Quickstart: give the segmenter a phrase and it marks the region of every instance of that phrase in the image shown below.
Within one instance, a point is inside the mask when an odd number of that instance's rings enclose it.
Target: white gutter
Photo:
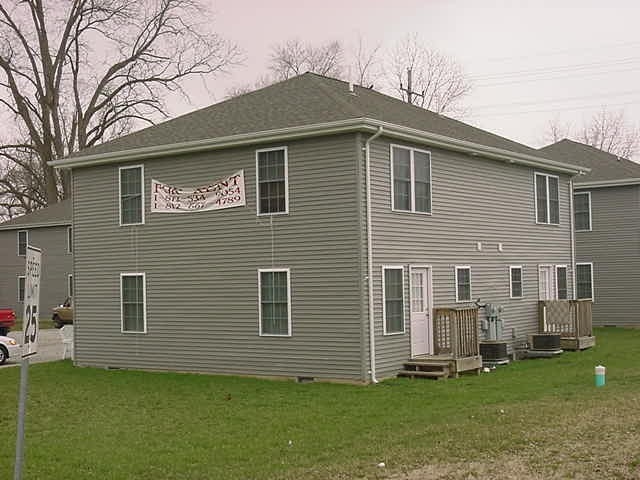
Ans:
[[[570,229],[571,251],[572,280],[572,299],[576,299],[577,290],[576,285],[576,259],[575,234],[574,199],[574,186],[573,181],[574,180],[570,179],[569,184],[569,191],[570,199],[569,197],[570,213]]]
[[[626,179],[609,180],[599,181],[585,182],[575,183],[575,189],[593,188],[604,187],[612,187],[623,186],[636,185],[640,184],[640,178],[624,178]]]
[[[260,143],[264,143],[357,131],[376,132],[383,127],[386,135],[393,138],[423,143],[436,147],[466,153],[470,155],[571,174],[589,172],[590,169],[531,155],[519,153],[466,141],[365,117],[330,122],[262,131],[209,139],[185,142],[90,155],[85,155],[52,161],[48,164],[57,168],[85,167],[89,166],[174,156]]]
[[[0,231],[9,230],[21,230],[26,229],[46,227],[61,226],[71,226],[72,224],[71,220],[66,221],[61,221],[43,222],[20,224],[13,224],[4,226],[0,224]]]
[[[373,290],[373,267],[372,236],[371,203],[370,159],[370,146],[371,142],[383,133],[383,128],[381,125],[375,134],[369,138],[365,143],[365,160],[366,206],[367,239],[368,289],[369,335],[370,339],[370,375],[372,383],[378,383],[376,376],[375,324],[374,313]]]

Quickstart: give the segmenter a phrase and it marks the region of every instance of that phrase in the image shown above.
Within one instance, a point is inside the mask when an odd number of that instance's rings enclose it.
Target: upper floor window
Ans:
[[[535,173],[535,186],[536,222],[543,224],[559,224],[559,177],[551,175]]]
[[[25,296],[25,276],[18,276],[18,302],[24,302]]]
[[[28,231],[24,230],[22,230],[17,232],[18,255],[21,256],[25,256],[26,254],[27,247],[28,241]]]
[[[577,299],[589,299],[593,300],[593,267],[592,263],[576,263],[576,279]]]
[[[471,291],[470,266],[455,266],[456,286],[456,302],[460,302],[471,301],[472,296]]]
[[[138,166],[120,167],[119,172],[120,218],[120,225],[135,225],[144,223],[144,194],[143,183],[144,177],[143,166],[139,165]]]
[[[68,227],[67,230],[67,253],[73,253],[73,236],[72,227]]]
[[[257,215],[280,214],[284,214],[288,213],[288,156],[286,147],[277,147],[279,148],[265,149],[256,151]]]
[[[574,194],[574,204],[575,226],[575,231],[591,231],[591,192],[580,192]]]
[[[431,158],[429,152],[399,146],[391,145],[391,177],[392,199],[392,210],[419,213],[431,213],[432,204],[431,193]]]

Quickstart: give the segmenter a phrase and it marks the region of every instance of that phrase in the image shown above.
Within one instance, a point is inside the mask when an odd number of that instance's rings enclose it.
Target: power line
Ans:
[[[640,42],[635,41],[633,42],[626,42],[603,45],[586,49],[584,48],[579,48],[559,50],[551,50],[544,52],[526,55],[521,55],[506,57],[496,57],[487,59],[488,62],[501,62],[513,60],[522,60],[531,58],[535,58],[553,56],[576,53],[584,53],[602,50],[609,50],[613,48],[640,46]]]
[[[472,107],[474,111],[478,109],[488,109],[508,107],[519,106],[526,106],[557,103],[564,102],[569,102],[588,99],[599,98],[599,99],[631,95],[640,94],[640,90],[629,90],[631,91],[619,92],[613,92],[601,94],[596,94],[572,97],[567,97],[535,101],[515,102],[500,104],[490,104],[475,106]]]
[[[592,104],[566,108],[567,107],[550,109],[531,110],[523,111],[516,111],[497,113],[478,114],[479,117],[487,117],[508,116],[528,114],[539,113],[568,112],[580,110],[584,110],[603,107],[602,102],[597,104]],[[608,104],[605,106],[610,107],[634,105],[640,104],[640,99],[632,101],[614,104]]]

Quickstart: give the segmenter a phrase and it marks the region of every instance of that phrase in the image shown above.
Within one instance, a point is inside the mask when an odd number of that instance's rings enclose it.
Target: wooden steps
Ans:
[[[449,361],[439,360],[430,361],[428,360],[412,360],[404,363],[404,369],[399,372],[398,376],[414,378],[422,378],[445,379],[452,375],[451,365]]]

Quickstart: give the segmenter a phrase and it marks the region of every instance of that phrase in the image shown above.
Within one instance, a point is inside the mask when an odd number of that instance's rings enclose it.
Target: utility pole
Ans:
[[[400,84],[400,90],[407,93],[407,103],[413,104],[413,96],[424,98],[425,94],[425,90],[419,93],[412,90],[412,69],[408,67],[407,72],[407,88],[405,89],[402,84],[402,81]]]

